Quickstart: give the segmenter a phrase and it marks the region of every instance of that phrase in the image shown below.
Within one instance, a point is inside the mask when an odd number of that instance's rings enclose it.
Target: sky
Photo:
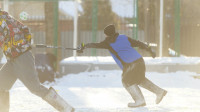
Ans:
[[[115,12],[118,16],[127,17],[132,17],[133,15],[133,1],[135,0],[110,0],[111,4],[112,4],[112,8],[113,12]],[[75,5],[73,1],[62,1],[59,3],[59,7],[65,12],[71,16],[74,16],[75,12]],[[80,4],[80,2],[78,8],[81,13],[83,10]]]

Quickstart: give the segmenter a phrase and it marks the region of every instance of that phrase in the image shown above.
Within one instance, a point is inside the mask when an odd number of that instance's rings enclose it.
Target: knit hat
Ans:
[[[104,28],[104,34],[106,34],[108,36],[112,36],[116,33],[115,30],[115,26],[112,24],[108,25]]]

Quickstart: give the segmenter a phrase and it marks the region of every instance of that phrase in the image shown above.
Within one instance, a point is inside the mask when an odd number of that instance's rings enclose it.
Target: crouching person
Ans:
[[[64,99],[59,96],[53,88],[49,89],[40,84],[35,67],[34,58],[30,50],[31,50],[31,36],[28,28],[18,21],[11,17],[8,13],[4,11],[0,11],[0,46],[3,50],[4,54],[5,55],[7,59],[7,63],[3,65],[3,66],[0,71],[0,112],[9,112],[9,91],[17,79],[18,79],[34,94],[42,98],[42,99],[46,101],[56,109],[61,112],[74,112],[74,108],[67,103]]]

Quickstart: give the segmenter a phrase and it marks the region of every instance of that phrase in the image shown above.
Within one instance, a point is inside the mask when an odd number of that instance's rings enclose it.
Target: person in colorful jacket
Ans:
[[[69,105],[66,101],[60,97],[52,87],[50,88],[49,89],[40,84],[35,67],[34,58],[30,50],[31,50],[31,34],[28,27],[23,25],[23,24],[12,17],[6,12],[1,10],[0,11],[0,46],[3,50],[3,52],[7,59],[7,63],[3,65],[3,66],[0,71],[0,112],[9,112],[9,91],[17,79],[18,79],[34,94],[40,97],[46,101],[60,112],[74,112],[74,108]]]
[[[120,34],[115,32],[115,26],[113,25],[109,25],[105,27],[104,32],[106,36],[107,36],[105,40],[99,43],[89,43],[84,45],[83,43],[78,47],[79,51],[77,52],[82,53],[85,48],[95,48],[108,49],[111,55],[116,62],[123,71],[122,76],[122,81],[123,85],[130,94],[135,102],[133,103],[128,103],[128,107],[132,107],[133,108],[143,106],[147,105],[146,104],[144,97],[139,87],[139,86],[143,87],[152,92],[156,94],[157,98],[156,99],[156,104],[159,104],[165,95],[166,95],[167,91],[159,87],[146,78],[145,75],[146,70],[145,65],[143,58],[133,47],[138,47],[142,49],[144,49],[149,52],[153,58],[155,58],[155,54],[148,45],[145,44],[141,42],[130,38],[125,35]]]

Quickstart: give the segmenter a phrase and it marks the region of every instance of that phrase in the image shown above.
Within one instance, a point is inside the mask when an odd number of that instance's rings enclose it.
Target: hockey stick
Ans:
[[[59,46],[53,46],[41,44],[36,44],[35,47],[38,48],[53,48],[58,49],[71,50],[79,50],[81,49],[75,48],[66,48]]]

